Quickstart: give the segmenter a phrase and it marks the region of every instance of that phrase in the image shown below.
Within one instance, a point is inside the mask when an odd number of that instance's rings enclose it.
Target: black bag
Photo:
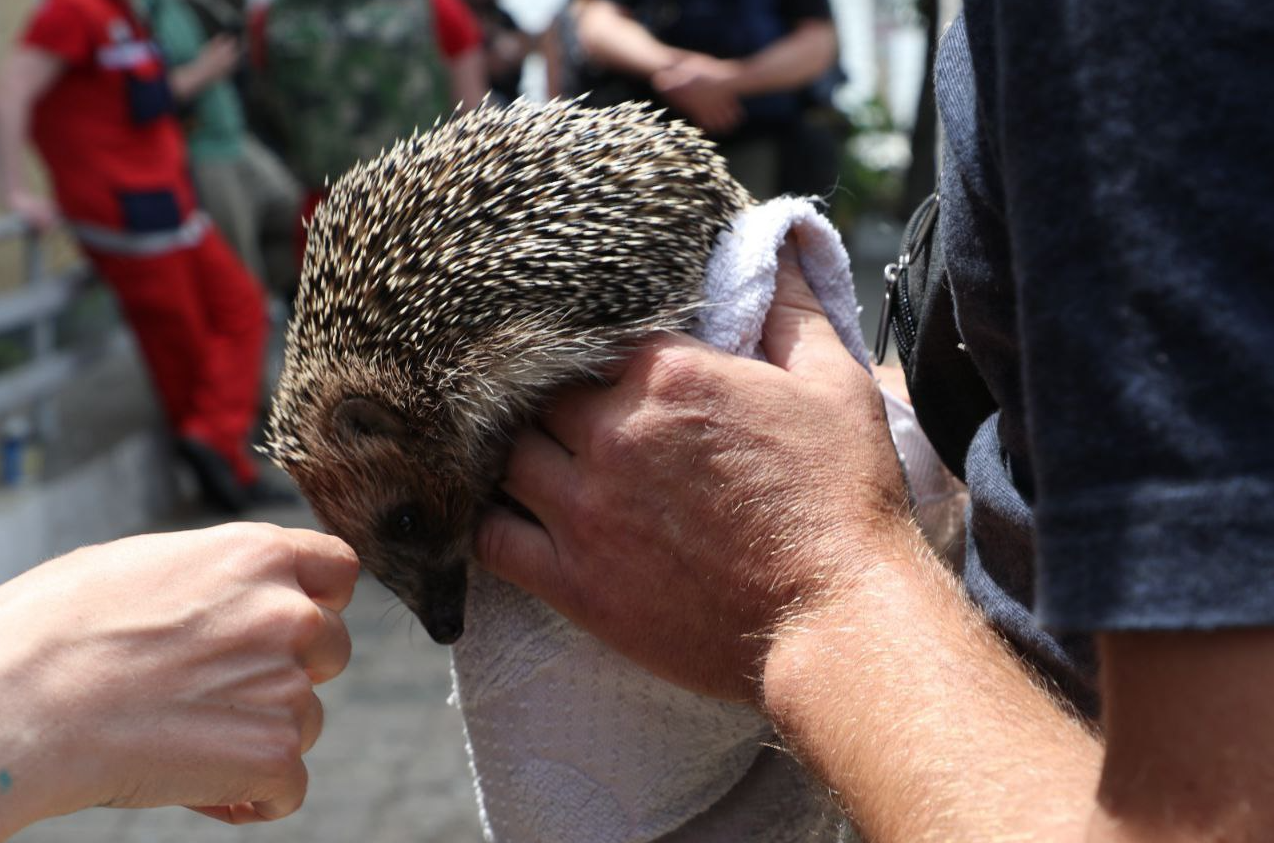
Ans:
[[[874,353],[877,365],[883,360],[892,332],[917,420],[948,470],[963,481],[965,477],[964,464],[969,445],[979,426],[998,408],[964,346],[956,323],[950,281],[938,234],[939,196],[935,191],[916,209],[904,230],[899,260],[885,269],[886,288]]]

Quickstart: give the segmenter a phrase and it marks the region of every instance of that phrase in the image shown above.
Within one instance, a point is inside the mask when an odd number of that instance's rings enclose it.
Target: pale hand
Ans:
[[[697,53],[686,53],[676,63],[655,73],[651,80],[652,87],[674,107],[686,115],[693,123],[711,134],[726,134],[738,126],[744,118],[744,110],[731,85],[738,71],[736,63]]]
[[[225,78],[235,71],[242,57],[242,50],[238,40],[231,36],[222,34],[214,37],[205,45],[195,60],[201,78],[207,80],[205,85]]]
[[[8,197],[7,203],[10,210],[20,216],[27,225],[36,232],[43,232],[47,231],[58,223],[59,218],[56,206],[48,199],[42,196],[22,190],[12,192]]]
[[[359,565],[352,551],[340,540],[308,531],[242,523],[193,532],[138,537],[82,549],[40,566],[0,587],[0,711],[0,760],[10,785],[0,797],[0,839],[34,820],[97,805],[124,807],[185,805],[232,823],[279,818],[299,808],[308,784],[302,756],[315,743],[322,725],[322,709],[312,687],[337,675],[349,660],[350,640],[339,614],[351,597]]]

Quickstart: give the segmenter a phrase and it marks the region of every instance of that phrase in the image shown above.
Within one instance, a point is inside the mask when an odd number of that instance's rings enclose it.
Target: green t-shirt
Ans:
[[[241,154],[245,125],[243,106],[231,81],[223,80],[212,85],[195,97],[187,127],[187,136],[190,156],[193,161],[235,158]],[[185,0],[139,0],[139,10],[148,21],[154,36],[170,67],[183,65],[195,59],[208,40],[202,24]]]
[[[268,82],[278,101],[286,104],[288,138],[283,142],[285,160],[308,188],[320,189],[326,180],[335,180],[360,160],[367,160],[418,128],[425,129],[446,112],[446,78],[434,37],[429,5],[426,0],[275,0],[270,7],[267,28]]]

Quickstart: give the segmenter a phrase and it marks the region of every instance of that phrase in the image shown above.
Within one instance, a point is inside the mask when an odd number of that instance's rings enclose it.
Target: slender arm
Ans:
[[[838,57],[838,43],[834,27],[830,20],[807,19],[802,21],[787,35],[739,63],[732,87],[738,96],[745,96],[798,89],[818,79],[832,67]]]
[[[483,51],[480,47],[476,47],[455,57],[447,62],[452,98],[462,111],[469,111],[478,107],[489,88],[488,79]]]
[[[18,47],[6,60],[0,73],[0,191],[11,208],[27,217],[33,224],[40,225],[52,221],[40,218],[43,212],[52,213],[45,202],[32,194],[26,176],[23,155],[29,135],[31,117],[35,104],[52,86],[64,70],[64,62],[52,54],[27,47]],[[35,206],[46,204],[44,210]]]
[[[538,49],[545,61],[547,94],[549,98],[562,96],[565,92],[564,58],[561,42],[561,23],[555,19],[551,25],[536,38]]]
[[[661,42],[639,23],[626,14],[620,7],[608,0],[584,0],[578,5],[577,22],[578,36],[582,46],[593,61],[610,69],[647,79],[680,59],[684,53]]]
[[[168,83],[174,97],[181,103],[189,102],[205,90],[233,73],[241,57],[241,49],[237,39],[227,35],[218,35],[209,41],[193,60],[170,69],[168,75]]]

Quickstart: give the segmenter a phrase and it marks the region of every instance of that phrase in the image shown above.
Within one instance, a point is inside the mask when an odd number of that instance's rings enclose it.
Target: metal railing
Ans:
[[[22,240],[22,286],[0,295],[0,335],[26,331],[29,335],[29,360],[0,374],[0,421],[28,413],[36,437],[47,444],[57,436],[59,423],[51,397],[84,366],[87,352],[83,350],[59,350],[56,345],[56,321],[88,285],[92,275],[84,265],[51,275],[45,261],[45,249],[40,234],[32,230],[16,215],[0,216],[0,241]]]

